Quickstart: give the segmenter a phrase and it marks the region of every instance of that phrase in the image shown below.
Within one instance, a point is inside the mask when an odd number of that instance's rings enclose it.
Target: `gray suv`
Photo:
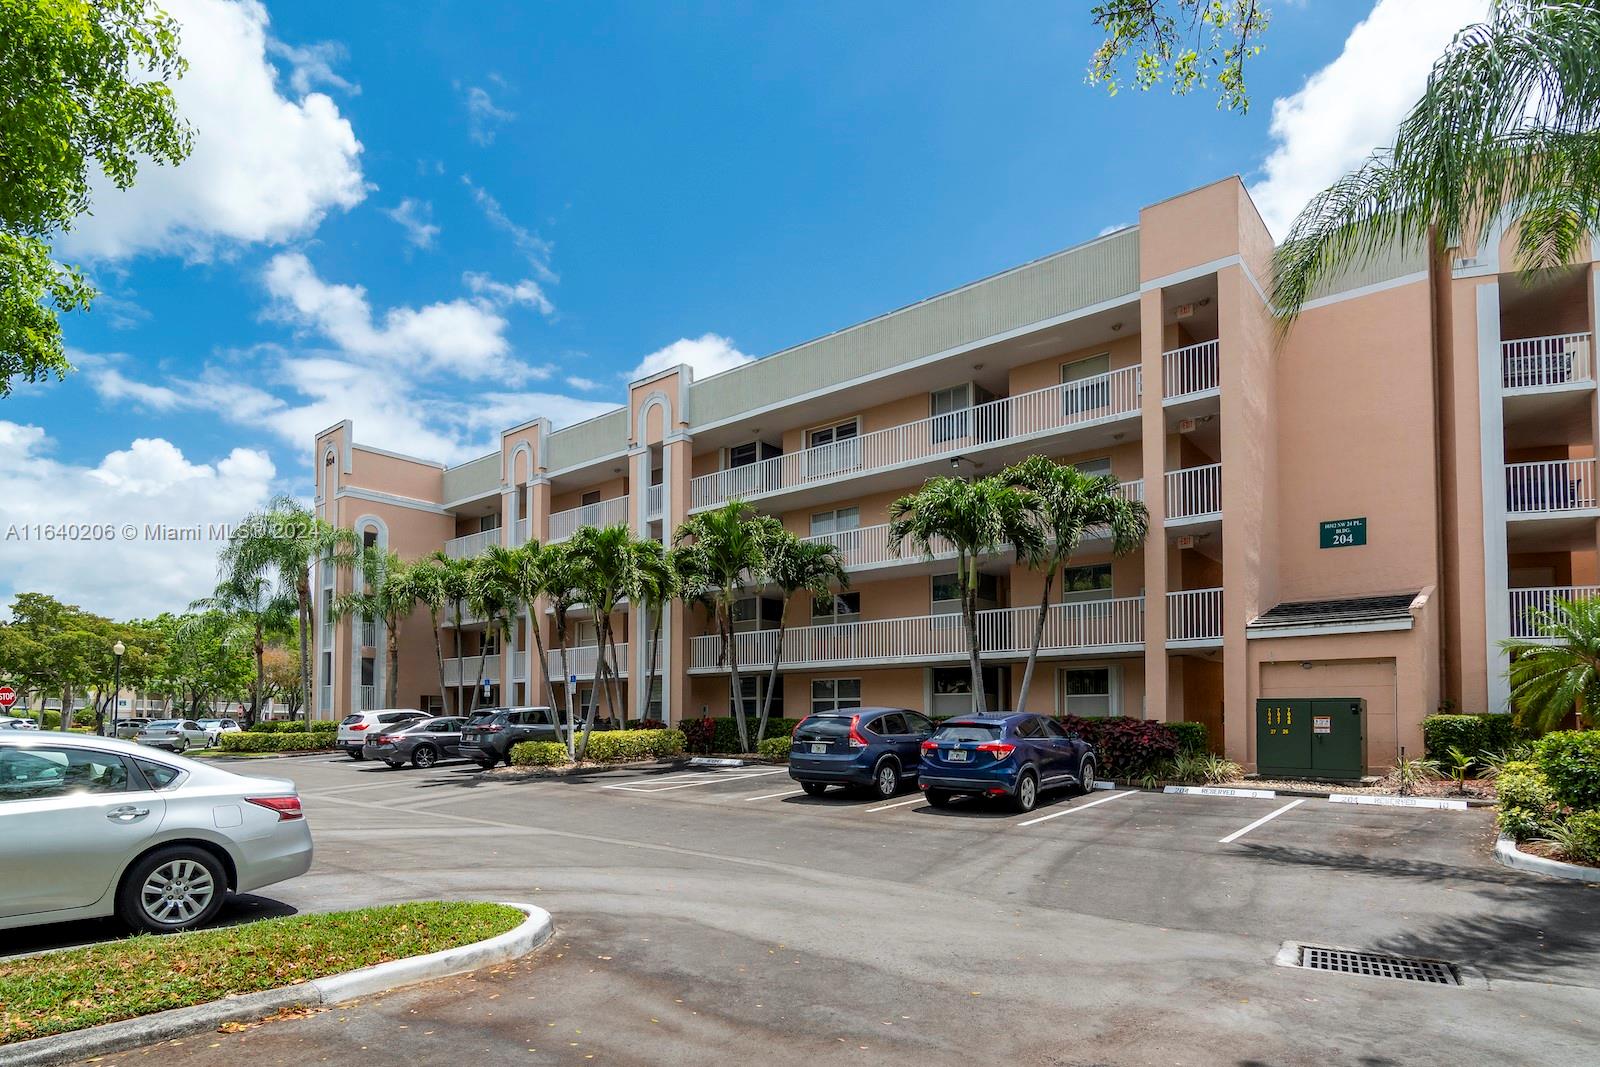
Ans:
[[[510,765],[510,751],[515,744],[525,741],[561,741],[562,734],[553,710],[548,707],[485,708],[475,713],[462,731],[459,748],[461,755],[488,770],[500,761]]]

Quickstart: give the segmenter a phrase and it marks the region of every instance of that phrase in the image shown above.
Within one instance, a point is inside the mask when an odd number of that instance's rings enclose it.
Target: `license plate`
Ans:
[[[812,743],[810,746],[810,751],[815,754],[818,753],[826,753],[829,746],[825,743]]]
[[[950,762],[969,762],[970,755],[967,751],[958,749],[952,749],[946,753],[946,759]]]

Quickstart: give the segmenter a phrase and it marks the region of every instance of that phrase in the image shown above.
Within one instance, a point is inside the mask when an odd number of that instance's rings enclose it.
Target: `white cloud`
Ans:
[[[695,339],[682,338],[647,356],[628,374],[629,378],[635,380],[683,364],[692,366],[696,380],[754,361],[754,358],[737,350],[730,339],[713,333],[707,333]]]
[[[406,232],[407,241],[415,247],[425,249],[431,247],[436,236],[441,232],[441,228],[432,222],[432,207],[430,203],[412,198],[405,198],[393,208],[384,210],[384,214],[401,226]]]
[[[488,92],[479,86],[467,87],[465,94],[465,102],[469,123],[469,135],[475,143],[485,146],[492,144],[499,124],[512,120],[516,117],[515,113],[496,105]]]
[[[59,243],[64,256],[111,260],[144,252],[176,252],[200,260],[235,242],[280,242],[313,229],[330,209],[351,207],[362,200],[367,190],[358,159],[363,147],[333,100],[322,93],[303,93],[295,100],[281,94],[277,70],[268,57],[268,15],[258,0],[165,0],[163,6],[182,26],[180,49],[189,62],[188,73],[173,87],[179,110],[196,130],[192,155],[178,167],[143,166],[132,189],[120,192],[103,179],[95,182],[92,217],[84,218]],[[291,86],[326,79],[307,59],[290,76]]]
[[[51,443],[41,427],[0,420],[0,497],[7,501],[6,515],[0,521],[0,540],[7,565],[0,574],[0,602],[21,591],[41,591],[96,612],[120,618],[150,617],[164,610],[183,610],[191,600],[210,593],[215,581],[215,552],[222,543],[204,538],[210,524],[233,523],[271,499],[275,469],[266,453],[240,448],[211,463],[192,462],[172,443],[160,437],[136,439],[124,450],[110,452],[95,466],[72,465],[50,458]],[[24,539],[18,532],[23,523],[110,526],[111,539]],[[146,525],[202,527],[201,541],[164,541],[146,537]],[[134,537],[123,534],[131,524]]]
[[[474,295],[495,306],[505,306],[516,305],[533,307],[546,317],[554,313],[554,307],[540,286],[531,280],[524,279],[512,284],[502,283],[481,272],[465,272],[462,281]]]
[[[346,58],[347,53],[343,45],[336,42],[319,42],[303,46],[293,46],[275,39],[269,39],[266,45],[270,54],[285,61],[290,66],[289,85],[297,95],[305,96],[321,84],[358,96],[361,88],[341,76],[333,68],[333,64]]]
[[[591,379],[579,376],[569,376],[565,380],[568,385],[573,388],[585,391],[592,391],[602,388],[602,384]]]
[[[1490,0],[1378,0],[1369,15],[1352,30],[1339,57],[1310,76],[1298,92],[1274,101],[1270,131],[1275,145],[1261,167],[1263,179],[1251,187],[1251,195],[1274,236],[1281,239],[1302,207],[1319,191],[1365,160],[1374,149],[1390,145],[1400,119],[1422,94],[1431,66],[1458,29],[1487,17]]]
[[[553,245],[536,234],[512,220],[504,211],[499,201],[484,189],[473,182],[469,176],[463,175],[462,181],[471,191],[476,202],[490,223],[508,234],[517,248],[527,259],[541,279],[548,282],[556,281],[557,277],[549,266]]]

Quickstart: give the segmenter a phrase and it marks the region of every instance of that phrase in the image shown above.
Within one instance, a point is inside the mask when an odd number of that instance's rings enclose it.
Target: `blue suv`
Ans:
[[[830,784],[870,787],[877,796],[885,798],[895,795],[904,779],[917,776],[922,744],[935,732],[931,720],[909,709],[873,707],[814,714],[802,720],[793,733],[788,772],[810,796],[821,795]]]
[[[1019,812],[1032,811],[1042,790],[1073,785],[1085,792],[1093,787],[1097,758],[1093,747],[1048,717],[1029,713],[954,717],[942,722],[934,735],[922,743],[918,784],[932,806],[943,807],[956,795],[1007,796]]]

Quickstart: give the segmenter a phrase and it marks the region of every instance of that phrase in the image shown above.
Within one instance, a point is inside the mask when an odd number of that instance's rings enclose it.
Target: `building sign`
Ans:
[[[1313,716],[1313,734],[1331,734],[1331,716]]]
[[[1320,523],[1320,548],[1325,549],[1343,547],[1362,546],[1367,544],[1367,519],[1363,517],[1326,521]]]

